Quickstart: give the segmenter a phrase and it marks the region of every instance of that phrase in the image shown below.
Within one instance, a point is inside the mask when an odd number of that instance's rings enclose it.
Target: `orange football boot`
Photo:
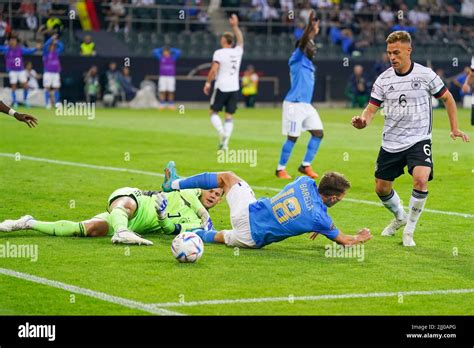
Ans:
[[[276,170],[276,172],[275,173],[278,178],[283,179],[291,179],[291,176],[287,173],[285,169],[280,169],[282,170]]]
[[[315,172],[312,170],[311,166],[306,166],[300,165],[298,169],[299,172],[312,178],[313,179],[315,179],[319,177],[319,175]]]

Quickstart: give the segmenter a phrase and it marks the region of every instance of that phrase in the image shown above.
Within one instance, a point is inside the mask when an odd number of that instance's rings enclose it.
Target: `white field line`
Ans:
[[[21,155],[21,159],[56,164],[87,168],[101,170],[106,170],[120,172],[125,172],[159,177],[163,177],[164,174],[153,172],[130,169],[124,168],[105,166],[96,165],[65,161],[34,157],[23,155]],[[474,218],[474,214],[463,213],[430,209],[426,208],[422,211],[426,212],[445,215],[457,216],[465,218]],[[372,201],[355,199],[348,198],[344,198],[345,201],[350,202],[378,206],[383,207],[381,203]],[[282,188],[277,188],[261,186],[252,186],[252,189],[268,191],[279,192]],[[6,157],[15,158],[15,154],[5,153],[0,153],[0,157]]]
[[[64,290],[73,293],[91,297],[94,298],[121,306],[143,311],[153,314],[160,315],[183,315],[183,314],[165,309],[161,309],[156,306],[132,300],[110,295],[102,292],[99,292],[84,288],[36,276],[3,268],[0,268],[0,274],[13,277],[32,282],[56,288]]]
[[[419,291],[384,292],[375,293],[355,294],[320,295],[314,296],[298,296],[276,297],[252,298],[233,299],[223,300],[208,300],[184,302],[173,302],[155,303],[150,305],[162,308],[165,307],[201,306],[206,305],[221,305],[226,304],[249,303],[278,302],[287,302],[292,303],[292,301],[308,301],[331,300],[343,299],[364,298],[376,298],[404,296],[423,295],[440,295],[457,294],[474,293],[474,289],[449,289],[447,290]]]

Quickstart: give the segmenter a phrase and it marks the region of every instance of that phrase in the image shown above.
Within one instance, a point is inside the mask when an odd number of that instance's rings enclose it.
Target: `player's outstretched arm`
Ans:
[[[337,243],[346,246],[350,246],[363,243],[371,239],[373,237],[372,236],[369,229],[368,228],[364,228],[359,231],[356,235],[346,235],[342,232],[340,231],[338,235],[334,240]]]
[[[451,132],[450,133],[451,138],[454,140],[459,137],[465,142],[469,142],[470,140],[469,136],[460,130],[458,128],[457,111],[457,107],[454,99],[452,95],[448,90],[439,98],[442,99],[446,108],[448,115],[450,123]]]
[[[236,38],[236,45],[239,46],[243,47],[244,43],[243,35],[238,25],[239,21],[237,16],[238,15],[234,14],[230,17],[229,22],[232,28],[234,34]]]
[[[22,114],[17,112],[13,109],[8,106],[4,103],[0,101],[0,112],[15,117],[18,121],[26,123],[30,128],[34,128],[38,123],[38,120],[34,117],[30,115],[26,114]]]
[[[314,11],[311,11],[309,21],[302,36],[300,40],[300,44],[299,45],[300,49],[304,50],[310,40],[312,40],[319,32],[319,20],[317,20]]]
[[[368,104],[366,108],[364,110],[361,116],[354,116],[351,121],[351,122],[353,126],[354,127],[358,129],[362,129],[369,125],[374,117],[378,109],[375,105],[369,104]]]

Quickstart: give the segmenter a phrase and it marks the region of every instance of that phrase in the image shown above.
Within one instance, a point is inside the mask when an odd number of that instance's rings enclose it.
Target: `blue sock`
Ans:
[[[56,90],[54,93],[55,104],[59,102],[60,95],[59,90]]]
[[[27,89],[29,88],[24,88],[23,93],[23,99],[26,104],[28,97],[29,90]]]
[[[210,173],[206,172],[204,173],[198,174],[179,181],[179,188],[182,189],[198,188],[205,189],[210,189],[217,188],[218,186],[217,173]]]
[[[45,104],[47,107],[50,103],[50,93],[47,89],[45,92]]]
[[[17,102],[16,93],[17,92],[13,90],[11,91],[12,99],[12,104],[16,104]]]
[[[193,230],[192,232],[196,233],[202,240],[205,243],[213,243],[215,242],[214,238],[217,233],[215,230],[205,231],[207,230],[198,229],[200,230]]]
[[[279,166],[283,166],[282,167],[286,166],[292,151],[295,144],[296,143],[292,141],[288,139],[287,139],[282,148],[279,162]]]
[[[310,164],[313,160],[318,150],[321,140],[321,138],[313,136],[312,136],[309,141],[307,146],[307,150],[303,161],[303,165],[310,165]]]

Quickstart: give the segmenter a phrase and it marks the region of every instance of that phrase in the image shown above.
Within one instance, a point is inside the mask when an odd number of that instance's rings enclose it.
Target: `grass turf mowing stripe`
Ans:
[[[191,302],[177,302],[155,303],[151,305],[161,308],[166,307],[200,306],[205,305],[220,305],[225,304],[248,303],[277,302],[308,301],[313,301],[333,299],[373,298],[402,296],[425,295],[438,295],[457,294],[474,293],[474,289],[449,289],[447,290],[417,291],[385,292],[358,294],[344,294],[328,295],[306,296],[269,297],[263,298],[247,298],[239,299],[217,300],[189,301]]]
[[[74,293],[91,297],[108,302],[130,308],[144,311],[152,314],[161,315],[182,315],[184,314],[159,308],[156,305],[152,306],[148,304],[103,293],[80,287],[63,283],[58,281],[51,280],[44,278],[3,268],[0,268],[0,274],[17,278],[28,281],[61,289]]]
[[[115,167],[95,165],[75,162],[64,161],[21,155],[21,159],[24,159],[34,161],[43,162],[61,165],[65,165],[88,168],[102,170],[106,170],[120,172],[125,172],[160,177],[164,177],[164,174],[146,171]],[[423,211],[426,212],[445,215],[457,216],[465,218],[474,218],[474,214],[446,211],[425,208]],[[384,206],[379,202],[347,198],[343,199],[348,202],[378,206]],[[259,186],[251,186],[253,189],[269,191],[280,192],[282,188],[278,188]],[[0,157],[6,157],[15,158],[16,154],[4,153],[0,153]]]

